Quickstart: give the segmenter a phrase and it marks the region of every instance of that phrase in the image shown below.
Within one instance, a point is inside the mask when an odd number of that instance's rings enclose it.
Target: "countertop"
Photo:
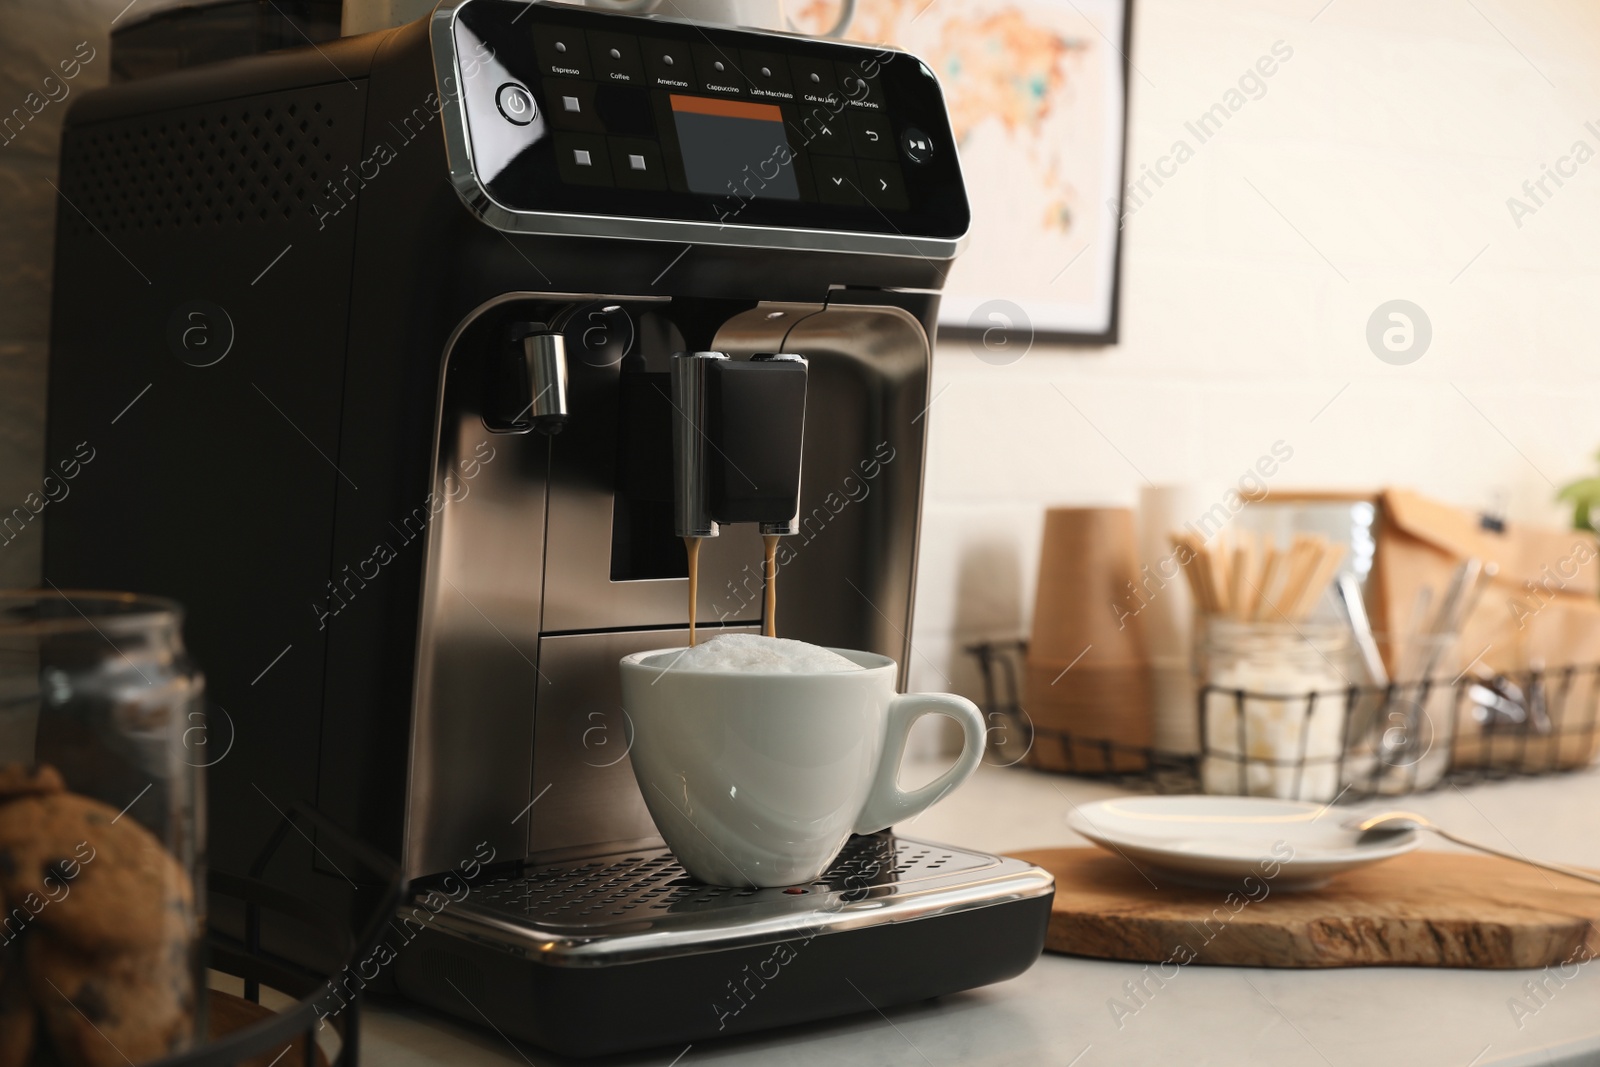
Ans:
[[[603,1060],[569,1061],[393,999],[370,1003],[363,1026],[364,1062],[383,1067],[524,1067],[587,1062],[591,1067],[741,1065],[953,1067],[957,1065],[1162,1065],[1305,1064],[1481,1067],[1555,1063],[1600,1065],[1600,966],[1589,964],[1538,1003],[1522,987],[1540,972],[1393,968],[1290,970],[1189,966],[1119,1026],[1107,1005],[1144,966],[1046,954],[1025,974],[1007,982],[931,1001],[758,1035]],[[1510,844],[1529,856],[1600,868],[1600,772],[1470,785],[1407,798],[1405,805],[1485,844]],[[898,831],[903,834],[995,852],[1085,844],[1064,822],[1072,806],[1122,792],[1094,782],[1023,770],[984,766],[964,787]],[[907,767],[905,783],[932,778],[936,767]],[[1512,1014],[1514,999],[1537,1012]],[[1430,838],[1422,847],[1454,847]]]

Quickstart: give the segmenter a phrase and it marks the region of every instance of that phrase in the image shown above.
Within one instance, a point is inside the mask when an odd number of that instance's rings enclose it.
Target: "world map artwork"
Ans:
[[[861,0],[848,37],[859,42],[891,44],[924,59],[943,85],[974,215],[971,243],[948,277],[943,322],[958,326],[984,302],[1000,297],[1023,307],[1037,329],[1097,334],[1107,328],[1118,230],[1114,205],[1121,177],[1123,4],[1118,0]],[[827,26],[837,17],[837,0],[811,0],[791,12],[797,24],[811,32]]]

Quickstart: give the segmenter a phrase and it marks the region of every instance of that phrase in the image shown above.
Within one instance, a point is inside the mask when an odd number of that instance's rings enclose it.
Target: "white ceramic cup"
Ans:
[[[872,833],[918,814],[968,779],[984,753],[985,725],[979,709],[968,699],[950,694],[896,694],[896,662],[874,653],[835,649],[863,670],[821,673],[673,670],[669,666],[682,648],[635,653],[620,660],[624,707],[634,729],[630,757],[639,786],[663,839],[692,877],[712,885],[774,887],[814,882],[824,873],[852,833]],[[896,779],[912,723],[930,712],[952,717],[963,727],[964,746],[954,765],[930,783],[910,791],[900,790]]]

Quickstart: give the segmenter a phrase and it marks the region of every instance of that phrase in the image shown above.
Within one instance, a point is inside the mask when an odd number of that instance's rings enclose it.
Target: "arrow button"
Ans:
[[[815,171],[818,190],[818,199],[824,204],[843,206],[862,206],[863,179],[856,162],[848,158],[812,156],[812,166]]]
[[[889,120],[883,112],[851,111],[845,115],[849,127],[854,154],[859,158],[888,160],[896,157],[896,148]]]
[[[910,206],[905,183],[897,163],[877,160],[859,160],[858,165],[867,199],[873,206],[886,213],[909,210]]]

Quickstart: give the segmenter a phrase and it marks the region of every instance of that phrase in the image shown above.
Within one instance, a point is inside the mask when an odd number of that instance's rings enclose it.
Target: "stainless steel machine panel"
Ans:
[[[803,354],[810,362],[798,533],[779,542],[778,634],[823,645],[872,651],[894,658],[900,665],[899,685],[904,688],[911,652],[909,638],[922,487],[931,348],[920,322],[899,308],[830,302],[827,308],[808,313],[804,305],[764,304],[727,322],[717,335],[717,348],[734,355],[776,350]],[[776,348],[769,333],[775,325],[785,325]]]
[[[611,571],[613,508],[620,462],[618,396],[622,351],[664,357],[684,342],[658,303],[614,297],[590,299],[593,310],[578,318],[578,342],[569,345],[568,388],[572,418],[567,428],[551,440],[550,492],[546,557],[559,563],[546,574],[542,629],[546,634],[601,629],[688,625],[687,578],[613,581]],[[754,525],[735,526],[702,546],[699,621],[737,623],[759,620],[762,546]],[[593,329],[632,333],[624,344],[583,343]],[[722,591],[749,580],[757,587],[753,598],[728,602]],[[627,321],[588,324],[589,316],[609,306],[620,308]]]
[[[534,435],[491,434],[483,425],[477,391],[452,369],[447,354],[435,467],[434,499],[441,506],[428,526],[426,570],[416,677],[417,711],[413,725],[407,806],[405,868],[411,877],[450,868],[462,843],[488,842],[502,855],[522,855],[527,833],[511,821],[530,796],[539,611],[544,565],[542,530],[546,501],[547,440]],[[464,323],[451,340],[452,350],[468,324]]]
[[[688,630],[649,630],[547,637],[539,642],[540,687],[535,717],[533,779],[535,800],[529,814],[529,852],[537,856],[588,845],[591,852],[643,841],[659,847],[660,839],[637,785],[628,756],[633,731],[623,708],[618,662],[625,654],[686,645]],[[759,632],[757,627],[739,627],[737,632]]]
[[[408,803],[406,870],[413,878],[440,872],[485,840],[506,860],[655,839],[655,831],[625,759],[616,663],[626,653],[687,642],[687,579],[612,580],[613,517],[619,474],[619,382],[623,356],[661,358],[683,345],[666,299],[517,292],[486,303],[459,326],[444,357],[435,493],[445,503],[429,528]],[[873,305],[762,303],[723,322],[713,342],[730,355],[796,351],[811,361],[798,532],[779,543],[779,635],[892,656],[906,676],[921,487],[930,347],[921,323],[900,308]],[[498,343],[508,320],[543,317],[574,301],[587,309],[568,334],[570,421],[559,435],[492,433],[483,424],[483,380],[471,357]],[[761,545],[753,525],[737,525],[703,545],[698,617],[702,624],[749,628],[761,617]],[[610,316],[604,332],[589,338],[588,314]]]

